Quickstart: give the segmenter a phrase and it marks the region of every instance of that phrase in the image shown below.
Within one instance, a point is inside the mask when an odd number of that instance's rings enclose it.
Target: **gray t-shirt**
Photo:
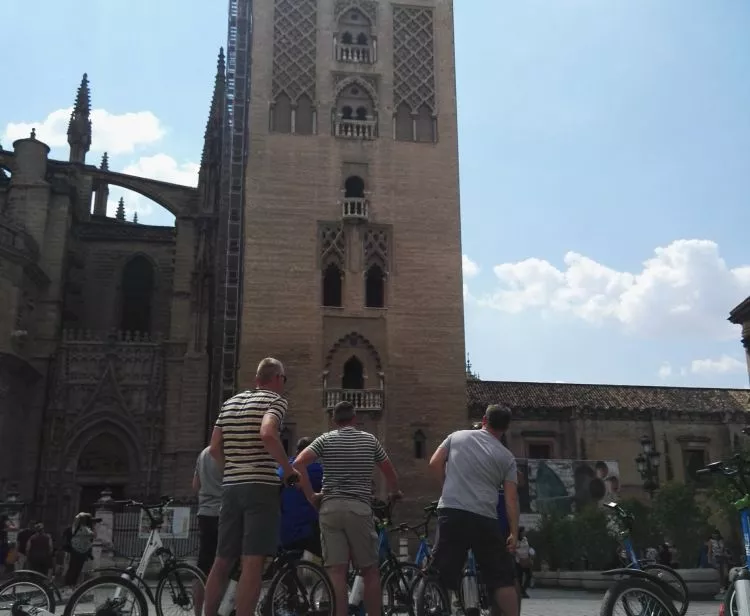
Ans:
[[[517,482],[517,465],[513,454],[496,438],[485,430],[462,430],[450,434],[440,446],[448,450],[445,481],[438,507],[464,510],[486,517],[497,519],[497,509],[498,491],[502,488],[505,481]]]
[[[198,515],[207,516],[219,516],[222,492],[222,473],[209,451],[208,446],[198,456],[195,472],[199,478],[200,486],[198,497],[199,502]]]

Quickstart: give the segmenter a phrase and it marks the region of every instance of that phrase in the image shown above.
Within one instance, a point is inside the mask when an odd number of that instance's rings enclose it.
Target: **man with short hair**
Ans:
[[[376,465],[385,477],[391,498],[399,498],[398,479],[393,465],[376,437],[355,427],[355,409],[351,403],[342,400],[333,408],[333,421],[337,428],[320,436],[297,457],[293,466],[301,471],[301,488],[312,503],[320,502],[319,519],[324,562],[335,592],[336,609],[335,616],[346,616],[348,612],[347,579],[350,557],[363,576],[365,612],[371,615],[380,615],[382,607],[382,595],[380,587],[378,541],[371,508],[373,471]],[[322,459],[324,474],[321,494],[314,494],[305,468],[318,458]]]
[[[222,493],[222,472],[210,452],[210,447],[205,447],[198,456],[192,484],[193,490],[197,493],[199,506],[197,516],[199,532],[199,546],[197,564],[198,568],[208,577],[215,558],[218,540],[219,517]],[[196,582],[193,586],[195,611],[196,615],[200,616],[204,597],[203,583]]]
[[[519,524],[516,460],[500,440],[510,424],[511,410],[499,405],[490,405],[485,412],[480,430],[462,430],[450,434],[437,449],[428,464],[444,484],[438,507],[438,531],[433,562],[446,589],[457,592],[468,549],[472,550],[487,588],[492,591],[496,605],[505,616],[519,616],[519,608],[515,577],[515,563],[511,553],[515,550]],[[497,494],[503,488],[510,534],[505,540],[497,518]]]
[[[216,616],[228,579],[231,568],[237,558],[241,557],[241,574],[236,595],[236,616],[254,616],[261,588],[261,576],[265,558],[276,553],[278,544],[280,517],[279,505],[281,482],[276,470],[278,466],[282,467],[284,480],[300,476],[288,461],[280,436],[280,431],[287,409],[287,401],[281,396],[287,379],[282,362],[270,357],[261,361],[256,372],[256,389],[239,393],[225,402],[215,425],[209,449],[219,468],[223,469],[223,484],[219,523],[218,547],[215,560],[206,584],[205,603],[205,616]]]

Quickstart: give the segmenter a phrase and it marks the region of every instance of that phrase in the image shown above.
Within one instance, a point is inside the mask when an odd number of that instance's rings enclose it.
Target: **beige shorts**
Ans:
[[[321,542],[324,562],[326,566],[344,565],[349,563],[350,557],[356,568],[363,568],[378,565],[378,539],[370,505],[359,500],[340,498],[329,498],[323,502],[319,512],[319,521],[321,532]]]

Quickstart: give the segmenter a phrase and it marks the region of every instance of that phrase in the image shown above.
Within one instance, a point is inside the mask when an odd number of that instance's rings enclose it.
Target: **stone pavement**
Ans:
[[[521,616],[599,616],[599,611],[603,595],[579,591],[569,591],[550,589],[529,589],[530,598],[523,600],[522,605]],[[719,601],[695,601],[691,604],[686,616],[718,616]]]

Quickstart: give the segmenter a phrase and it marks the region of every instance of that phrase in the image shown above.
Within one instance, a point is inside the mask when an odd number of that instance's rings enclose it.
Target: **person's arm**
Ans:
[[[299,473],[300,477],[300,488],[309,502],[315,506],[317,497],[311,483],[308,470],[308,466],[316,461],[322,453],[325,442],[325,434],[316,439],[296,457],[293,466]]]
[[[283,470],[285,478],[287,477],[295,473],[295,472],[287,457],[287,454],[281,441],[280,436],[279,429],[282,423],[286,412],[287,404],[283,398],[280,398],[270,405],[263,418],[260,429],[260,436],[265,448],[271,456]]]
[[[221,414],[213,430],[209,447],[209,452],[216,463],[219,470],[223,473],[225,461],[223,442],[223,432],[220,424],[221,420]]]
[[[441,485],[444,483],[446,475],[446,466],[450,449],[450,445],[451,435],[449,435],[438,447],[433,454],[428,464],[429,468],[432,472],[440,481]]]
[[[374,438],[374,462],[385,478],[390,498],[398,498],[402,495],[399,489],[398,477],[395,468],[384,449],[378,440]]]
[[[506,480],[504,483],[504,496],[506,507],[506,512],[510,531],[509,540],[509,548],[514,548],[516,544],[516,539],[518,536],[518,532],[520,520],[520,509],[518,499],[517,485],[514,481]]]
[[[199,476],[197,472],[197,470],[194,474],[192,482],[192,488],[195,493],[199,493],[201,485]]]

